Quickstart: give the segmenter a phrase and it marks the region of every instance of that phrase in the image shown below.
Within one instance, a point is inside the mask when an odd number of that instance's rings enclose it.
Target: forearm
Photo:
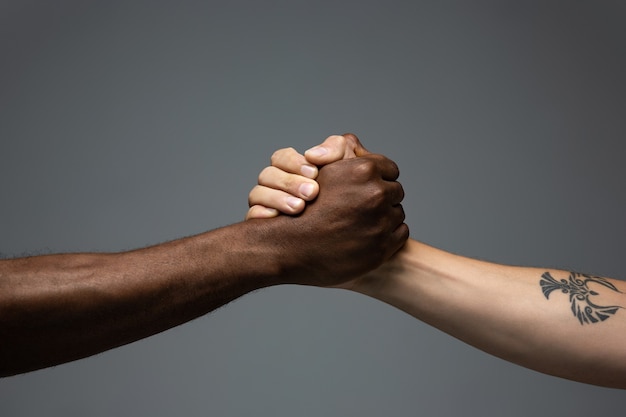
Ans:
[[[280,273],[276,260],[280,257],[275,246],[265,243],[264,229],[247,224],[238,224],[199,235],[135,251],[113,254],[84,254],[56,255],[0,261],[0,375],[9,375],[41,368],[84,357],[152,335],[200,316],[250,291],[276,283]],[[274,227],[268,222],[265,227]]]
[[[564,294],[565,285],[561,280],[569,281],[570,272],[498,265],[453,255],[414,241],[409,241],[405,248],[390,262],[365,279],[359,280],[353,289],[386,302],[482,350],[507,360],[541,372],[583,382],[626,389],[626,313],[620,306],[626,305],[623,292],[626,288],[622,281],[597,279],[614,288],[614,290],[593,280],[586,282],[584,277],[578,277],[582,290],[595,290],[598,294],[573,302],[570,298],[571,288]],[[598,308],[617,305],[617,310]],[[585,315],[585,307],[589,307],[589,315]]]
[[[328,286],[347,281],[379,266],[401,247],[409,236],[401,203],[404,194],[401,185],[395,181],[399,174],[396,164],[381,155],[369,155],[363,158],[337,162],[320,170],[317,180],[324,189],[302,214],[295,217],[281,216],[266,220],[255,219],[196,236],[140,250],[116,254],[53,255],[0,262],[0,376],[24,372],[77,359],[137,340],[193,319],[255,289],[284,283]]]

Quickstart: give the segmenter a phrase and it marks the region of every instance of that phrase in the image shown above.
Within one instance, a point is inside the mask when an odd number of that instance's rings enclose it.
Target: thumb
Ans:
[[[344,135],[337,135],[329,136],[323,143],[312,148],[306,151],[304,155],[308,162],[318,166],[322,166],[343,159],[347,159],[365,155],[370,153],[363,146],[354,134],[348,133]]]

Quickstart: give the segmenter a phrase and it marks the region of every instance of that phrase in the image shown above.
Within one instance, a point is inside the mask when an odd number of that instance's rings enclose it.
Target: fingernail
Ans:
[[[300,185],[299,190],[299,191],[304,197],[309,198],[312,194],[314,190],[314,185],[310,183],[304,183]]]
[[[315,178],[317,175],[317,168],[311,165],[303,165],[301,168],[301,173],[306,177],[311,178]]]
[[[288,197],[286,202],[289,207],[296,210],[300,208],[300,206],[304,203],[302,199],[295,197]]]
[[[319,157],[327,155],[329,152],[327,148],[320,146],[316,146],[304,152],[310,156]]]

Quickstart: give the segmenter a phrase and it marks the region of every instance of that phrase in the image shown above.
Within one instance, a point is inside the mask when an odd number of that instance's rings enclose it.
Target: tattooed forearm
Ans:
[[[550,294],[556,290],[560,290],[562,293],[569,294],[569,298],[573,315],[578,319],[581,324],[590,324],[600,322],[605,320],[616,313],[619,309],[624,307],[615,305],[611,306],[604,306],[598,305],[592,302],[592,297],[600,294],[590,289],[588,283],[595,283],[601,285],[609,290],[621,293],[612,283],[604,278],[579,273],[571,272],[568,278],[557,281],[549,272],[544,272],[540,281],[540,285],[544,295],[548,300]]]

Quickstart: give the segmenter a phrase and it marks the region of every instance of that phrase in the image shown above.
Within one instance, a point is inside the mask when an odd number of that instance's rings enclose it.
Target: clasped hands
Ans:
[[[292,228],[286,227],[285,244],[292,245],[293,237],[299,242],[289,250],[298,268],[306,267],[301,284],[341,287],[348,287],[350,281],[376,268],[389,259],[404,245],[409,235],[408,226],[404,223],[405,215],[401,203],[404,197],[403,188],[397,180],[399,173],[397,165],[384,156],[370,153],[353,134],[329,136],[323,143],[308,150],[302,155],[292,148],[280,149],[271,156],[271,164],[259,174],[258,183],[249,194],[249,208],[245,220],[258,221],[265,219],[279,218],[283,221],[299,221],[295,237],[288,234]]]

